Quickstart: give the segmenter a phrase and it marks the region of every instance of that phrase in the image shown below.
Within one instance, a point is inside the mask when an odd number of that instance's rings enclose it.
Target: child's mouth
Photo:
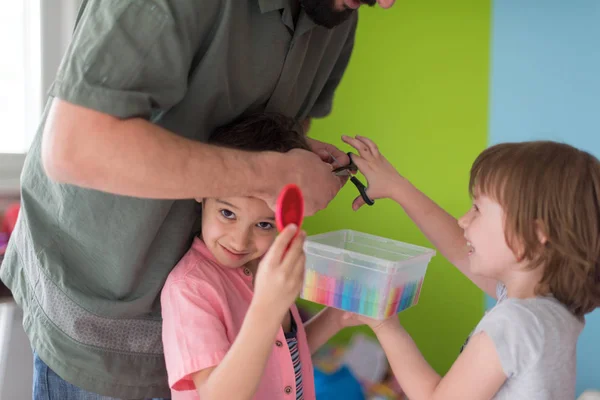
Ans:
[[[248,253],[245,252],[241,253],[235,252],[222,245],[221,246],[225,251],[226,254],[231,258],[237,260],[239,260],[245,257]]]

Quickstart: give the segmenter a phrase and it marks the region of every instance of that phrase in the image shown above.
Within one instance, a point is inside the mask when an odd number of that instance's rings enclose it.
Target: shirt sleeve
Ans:
[[[226,328],[224,323],[221,296],[213,286],[206,282],[178,280],[174,282],[167,281],[161,295],[161,303],[163,319],[163,340],[164,352],[169,384],[172,389],[179,391],[196,389],[191,376],[195,373],[204,369],[216,366],[221,362],[231,345],[226,332]]]
[[[490,337],[494,344],[504,372],[508,378],[519,375],[526,371],[538,361],[544,348],[545,337],[542,325],[533,311],[521,304],[508,300],[495,307],[486,314],[476,329],[475,333],[484,332]]]
[[[347,68],[354,47],[356,30],[358,18],[357,16],[354,20],[347,39],[345,43],[338,59],[326,83],[311,110],[308,116],[312,118],[323,118],[330,114],[332,110],[335,92]]]
[[[187,79],[196,53],[211,31],[219,11],[218,1],[170,0],[86,0],[80,11],[72,40],[49,92],[51,96],[121,118],[138,117],[149,118],[155,113],[169,109],[179,102],[187,92]]]

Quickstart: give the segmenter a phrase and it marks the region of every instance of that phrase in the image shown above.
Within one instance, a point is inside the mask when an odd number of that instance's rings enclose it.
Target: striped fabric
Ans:
[[[302,366],[300,357],[298,349],[298,344],[296,335],[297,331],[297,327],[293,317],[292,316],[291,331],[285,333],[286,340],[288,345],[291,357],[294,370],[295,377],[296,393],[296,400],[304,400],[303,392],[302,371]]]

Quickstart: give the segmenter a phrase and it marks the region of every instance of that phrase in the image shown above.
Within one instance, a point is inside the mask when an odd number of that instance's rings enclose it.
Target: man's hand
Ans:
[[[268,170],[263,173],[260,183],[264,185],[267,192],[263,190],[261,194],[256,196],[264,200],[271,208],[275,209],[278,193],[286,185],[292,183],[298,185],[302,191],[305,203],[305,215],[310,216],[325,208],[337,194],[343,185],[343,180],[332,173],[333,166],[321,160],[315,153],[301,149],[294,149],[286,153],[269,153],[270,160],[266,163],[269,165]]]
[[[334,169],[335,168],[349,164],[350,160],[347,154],[342,151],[335,146],[331,144],[319,141],[311,138],[307,138],[313,152],[319,156],[321,160],[327,163],[332,164],[334,163],[334,159],[331,156],[335,157],[335,160],[337,160],[337,164],[334,165]]]

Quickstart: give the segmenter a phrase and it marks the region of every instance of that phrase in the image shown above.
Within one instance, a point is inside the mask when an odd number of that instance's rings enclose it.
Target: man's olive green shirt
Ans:
[[[345,70],[353,48],[357,15],[330,31],[313,23],[294,0],[84,0],[78,16],[73,39],[50,91],[49,104],[53,97],[122,118],[143,117],[183,137],[205,142],[212,130],[244,114],[257,111],[277,111],[300,119],[325,116],[331,111],[333,94]],[[49,181],[41,164],[41,137],[49,110],[46,106],[39,130],[28,154],[22,175],[22,212],[1,269],[1,277],[24,310],[24,326],[36,352],[60,377],[86,390],[114,397],[131,399],[169,396],[161,340],[160,290],[168,274],[188,248],[192,226],[199,213],[193,200],[154,200],[119,196]]]

